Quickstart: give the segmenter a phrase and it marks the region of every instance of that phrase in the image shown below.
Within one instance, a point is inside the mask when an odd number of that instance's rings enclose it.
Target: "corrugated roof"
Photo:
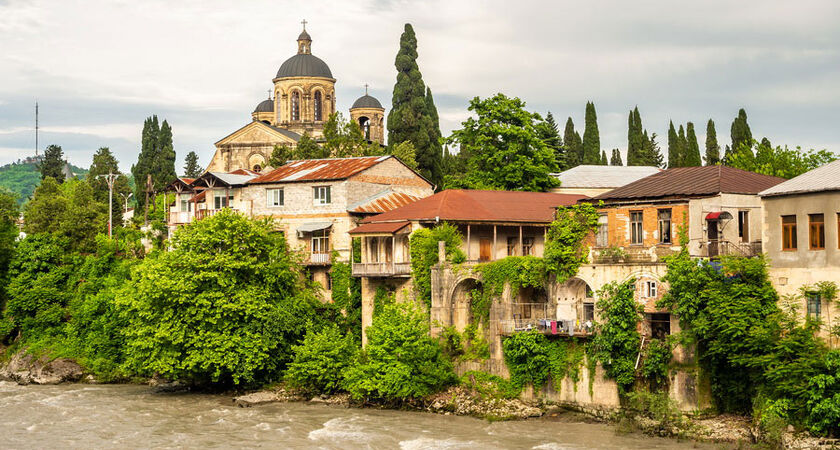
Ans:
[[[401,207],[419,200],[421,197],[414,196],[400,192],[395,192],[389,188],[348,208],[348,212],[359,213],[383,213]]]
[[[446,190],[429,197],[423,198],[405,206],[365,219],[364,223],[412,220],[423,220],[493,222],[538,223],[549,223],[554,220],[556,207],[575,204],[580,199],[589,198],[584,195],[505,191],[455,190]]]
[[[349,234],[362,234],[385,233],[394,233],[409,225],[409,221],[400,221],[398,222],[393,222],[371,223],[363,224],[349,231]]]
[[[840,190],[840,160],[836,160],[786,181],[763,191],[758,194],[763,197],[789,195],[812,192],[833,191]]]
[[[304,181],[331,180],[339,180],[348,178],[383,161],[391,156],[374,156],[366,157],[301,160],[291,161],[284,165],[251,181],[251,184]]]
[[[650,166],[612,166],[590,165],[581,165],[559,173],[551,174],[559,179],[561,183],[560,188],[617,188],[662,171],[658,167]]]
[[[600,195],[593,198],[593,200],[621,200],[632,199],[713,196],[722,193],[745,194],[755,194],[783,182],[782,178],[758,174],[725,166],[714,166],[688,167],[675,168],[662,171]]]
[[[238,173],[230,172],[232,173],[218,172],[209,172],[214,176],[225,183],[232,186],[235,185],[243,185],[247,183],[251,180],[257,177],[257,175],[249,174]]]

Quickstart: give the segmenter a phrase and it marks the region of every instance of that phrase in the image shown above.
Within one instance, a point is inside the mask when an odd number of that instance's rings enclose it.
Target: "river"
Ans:
[[[425,449],[444,448],[603,449],[661,449],[697,448],[698,444],[632,434],[618,434],[613,427],[604,424],[582,423],[544,419],[493,423],[473,418],[438,415],[430,413],[348,408],[304,403],[278,403],[249,408],[236,408],[229,396],[185,393],[181,394],[155,393],[150,387],[131,385],[93,385],[19,386],[13,383],[0,382],[0,448],[207,448],[250,447],[340,449]]]

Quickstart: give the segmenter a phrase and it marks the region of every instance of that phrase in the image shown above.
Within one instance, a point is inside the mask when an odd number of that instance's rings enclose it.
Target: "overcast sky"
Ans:
[[[172,124],[180,173],[186,152],[196,150],[205,166],[214,152],[213,143],[246,123],[256,103],[266,98],[279,65],[296,52],[296,39],[304,17],[313,40],[313,53],[327,62],[337,80],[338,109],[345,112],[369,82],[373,94],[389,109],[396,74],[393,64],[404,23],[411,22],[417,32],[420,69],[437,102],[445,136],[467,116],[468,100],[500,92],[522,98],[533,111],[553,113],[561,126],[570,115],[582,134],[585,101],[595,101],[603,149],[626,148],[627,111],[638,104],[645,128],[665,137],[669,119],[676,123],[695,122],[702,147],[707,119],[714,118],[721,145],[729,142],[729,125],[740,107],[746,108],[755,137],[767,136],[776,144],[840,150],[840,1],[692,1],[680,6],[678,1],[423,1],[419,0],[287,1],[144,0],[140,1],[0,0],[0,165],[34,154],[34,104],[37,98],[41,108],[41,146],[60,144],[71,162],[87,168],[97,147],[110,146],[126,170],[136,161],[144,117],[155,114]]]

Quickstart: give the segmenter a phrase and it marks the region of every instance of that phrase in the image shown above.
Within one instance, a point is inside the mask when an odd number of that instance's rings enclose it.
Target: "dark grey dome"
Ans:
[[[298,40],[307,40],[311,41],[311,37],[310,36],[305,29],[301,32],[301,33],[298,38]]]
[[[361,108],[379,108],[384,109],[379,101],[375,98],[371,96],[366,94],[356,100],[353,104],[350,109]]]
[[[301,53],[293,56],[284,62],[279,69],[275,78],[307,76],[333,78],[330,70],[327,64],[322,60],[314,55]]]
[[[270,112],[274,112],[274,103],[272,99],[267,99],[258,104],[254,111],[254,113]]]

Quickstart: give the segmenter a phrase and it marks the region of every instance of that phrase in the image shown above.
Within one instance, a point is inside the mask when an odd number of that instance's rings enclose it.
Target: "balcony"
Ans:
[[[708,240],[700,242],[700,257],[715,258],[721,256],[754,257],[759,256],[762,252],[762,241],[746,242],[733,242],[726,240]]]
[[[169,216],[169,224],[174,225],[191,223],[194,217],[193,212],[191,211],[186,211],[182,212],[178,211],[170,211]]]
[[[308,259],[305,263],[308,265],[331,265],[331,254],[327,252],[311,252]]]
[[[353,276],[362,277],[379,277],[402,276],[410,276],[411,272],[411,262],[405,262],[393,263],[391,262],[382,262],[378,263],[354,263],[352,267],[352,272]]]
[[[513,314],[513,318],[500,320],[498,326],[498,332],[502,335],[510,335],[521,332],[536,331],[542,334],[575,337],[589,337],[593,331],[591,324],[587,327],[580,319],[564,320],[555,318],[553,308],[547,303],[541,302],[539,303],[515,303],[511,304],[513,311],[519,311]]]

